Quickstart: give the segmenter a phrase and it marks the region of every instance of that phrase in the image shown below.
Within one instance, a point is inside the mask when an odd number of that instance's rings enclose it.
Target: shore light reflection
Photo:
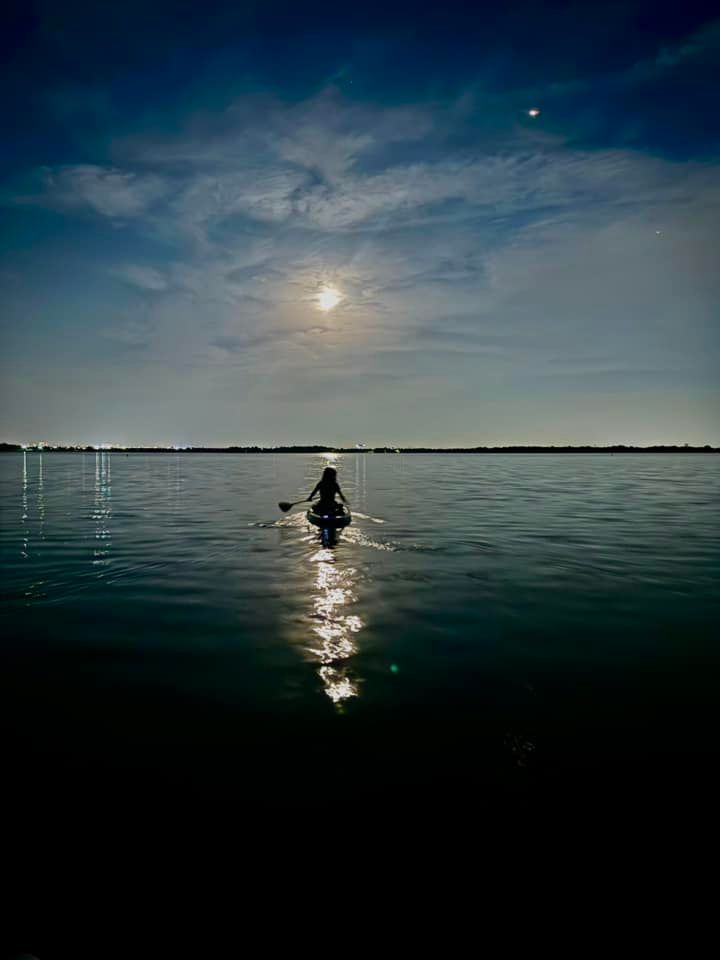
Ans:
[[[110,522],[112,515],[111,488],[111,474],[110,455],[104,451],[97,451],[95,455],[95,491],[92,517],[95,524],[94,536],[96,541],[93,553],[93,565],[104,566],[110,564],[111,540]]]

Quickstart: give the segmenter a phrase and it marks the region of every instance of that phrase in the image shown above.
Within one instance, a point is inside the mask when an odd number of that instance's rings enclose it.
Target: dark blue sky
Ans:
[[[719,296],[720,130],[717,102],[720,56],[720,18],[707,3],[522,3],[483,9],[450,3],[421,9],[411,4],[98,4],[45,2],[17,5],[2,36],[4,133],[0,162],[3,397],[0,432],[8,440],[189,443],[410,443],[720,441],[717,377]]]

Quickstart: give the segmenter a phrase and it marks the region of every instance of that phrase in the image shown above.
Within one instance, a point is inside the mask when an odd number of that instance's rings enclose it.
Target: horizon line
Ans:
[[[655,452],[683,451],[690,452],[720,452],[720,448],[707,444],[673,443],[629,444],[548,444],[519,443],[445,447],[419,446],[399,447],[384,445],[358,445],[351,447],[332,446],[319,444],[303,444],[267,446],[254,445],[242,446],[234,444],[225,446],[167,445],[139,444],[134,445],[112,444],[51,444],[43,442],[24,444],[0,442],[0,452],[83,452],[204,453],[316,453],[320,454],[385,453],[458,453],[503,452],[618,452],[622,451]]]

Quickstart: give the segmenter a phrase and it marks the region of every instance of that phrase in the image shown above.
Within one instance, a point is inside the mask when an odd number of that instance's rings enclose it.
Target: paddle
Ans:
[[[294,506],[300,503],[308,502],[311,498],[302,498],[304,499],[293,502],[282,501],[278,503],[278,506],[281,511],[286,512],[290,510]]]

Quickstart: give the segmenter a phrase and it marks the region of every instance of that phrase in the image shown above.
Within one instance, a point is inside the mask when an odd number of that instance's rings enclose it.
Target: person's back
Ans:
[[[344,504],[347,502],[337,482],[337,477],[336,470],[331,467],[326,467],[322,476],[308,498],[310,501],[314,497],[316,493],[320,493],[320,499],[316,508],[329,512],[338,510],[339,506],[335,501],[335,493],[339,495]]]

